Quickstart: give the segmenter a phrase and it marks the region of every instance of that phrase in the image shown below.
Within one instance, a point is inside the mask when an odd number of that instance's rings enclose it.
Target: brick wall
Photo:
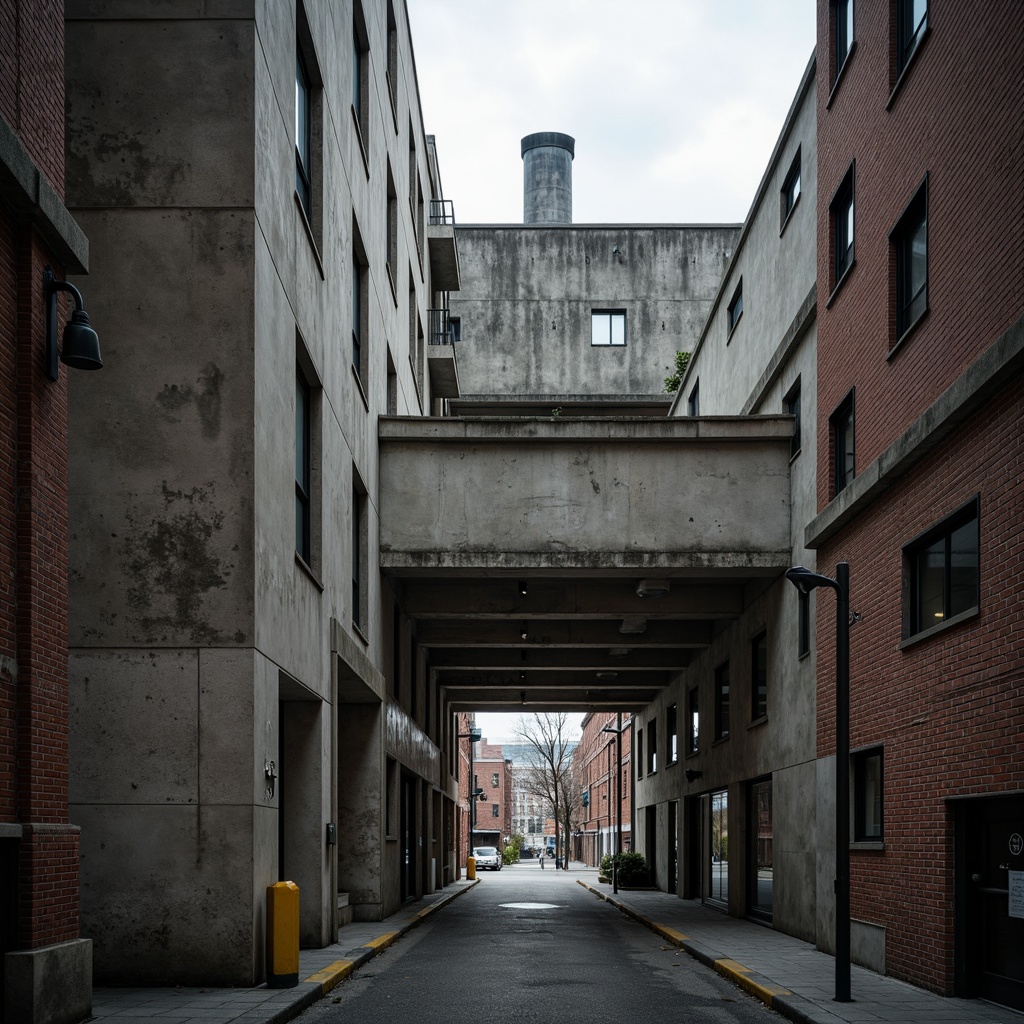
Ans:
[[[855,46],[829,103],[831,61],[818,62],[818,306],[819,508],[831,498],[827,418],[852,387],[856,386],[856,466],[860,472],[1019,315],[1024,282],[1024,184],[1022,180],[1024,101],[1018,62],[1024,49],[1024,22],[1015,4],[931,4],[929,32],[887,111],[893,79],[889,0],[857,0],[855,18]],[[887,357],[895,335],[889,234],[927,173],[928,179],[928,314],[891,359]],[[855,160],[855,267],[827,307],[832,285],[829,204],[846,172]],[[822,47],[828,39],[829,2],[819,0],[818,37]]]

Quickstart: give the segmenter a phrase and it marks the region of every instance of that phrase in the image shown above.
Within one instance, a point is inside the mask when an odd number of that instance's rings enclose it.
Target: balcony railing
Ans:
[[[428,345],[451,345],[460,341],[460,318],[451,317],[449,309],[428,309],[429,323]]]
[[[452,201],[448,200],[441,200],[431,199],[429,206],[429,225],[436,225],[455,227],[455,220]]]

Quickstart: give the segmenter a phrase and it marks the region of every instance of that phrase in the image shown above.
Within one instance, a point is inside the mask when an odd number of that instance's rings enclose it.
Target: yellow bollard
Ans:
[[[283,881],[267,887],[267,942],[267,986],[275,988],[297,987],[299,968],[299,887],[292,881]]]
[[[475,859],[472,855],[467,858],[467,880],[476,880]]]

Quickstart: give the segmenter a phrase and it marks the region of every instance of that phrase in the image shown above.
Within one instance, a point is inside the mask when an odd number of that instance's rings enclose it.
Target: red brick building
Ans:
[[[75,1022],[91,1014],[91,942],[79,938],[78,829],[68,821],[67,554],[67,367],[61,367],[58,381],[51,380],[44,360],[47,313],[44,272],[49,266],[57,278],[86,271],[89,244],[64,205],[64,60],[63,3],[58,0],[15,0],[0,7],[0,359],[4,365],[0,380],[0,572],[0,871],[0,977],[6,1021]]]
[[[621,846],[623,851],[631,850],[631,774],[629,769],[632,746],[632,716],[622,716],[621,763],[617,752],[617,737],[604,729],[618,730],[619,716],[613,712],[594,712],[586,715],[581,724],[581,739],[573,754],[573,770],[579,782],[582,798],[580,833],[574,837],[572,856],[590,866],[597,866],[605,854],[616,853],[619,829],[622,835]]]
[[[1021,78],[1024,19],[1016,3],[956,4],[903,0],[818,0],[818,515],[807,528],[807,545],[817,549],[819,572],[848,561],[851,579],[851,906],[854,959],[936,992],[986,997],[1024,1010],[1024,920],[1010,909],[1011,888],[1024,898],[1024,638],[1020,568],[1024,554],[1024,165],[1024,91]],[[819,758],[835,753],[835,612],[830,594],[817,591],[817,740]]]
[[[505,759],[502,746],[488,743],[484,738],[476,747],[474,759],[474,770],[477,788],[483,791],[476,804],[476,845],[490,844],[497,834],[495,845],[502,846],[506,837],[512,837],[512,812],[513,808],[511,763]]]

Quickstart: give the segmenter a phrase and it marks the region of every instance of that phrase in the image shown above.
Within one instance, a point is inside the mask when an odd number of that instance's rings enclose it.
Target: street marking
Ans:
[[[547,903],[531,902],[516,902],[512,903],[501,904],[499,907],[511,909],[561,909],[560,905],[556,905]]]
[[[399,937],[401,933],[397,931],[392,931],[364,943],[362,947],[378,950],[388,947]]]
[[[354,969],[355,962],[351,960],[339,960],[305,979],[306,982],[320,984],[324,995],[351,974]]]

